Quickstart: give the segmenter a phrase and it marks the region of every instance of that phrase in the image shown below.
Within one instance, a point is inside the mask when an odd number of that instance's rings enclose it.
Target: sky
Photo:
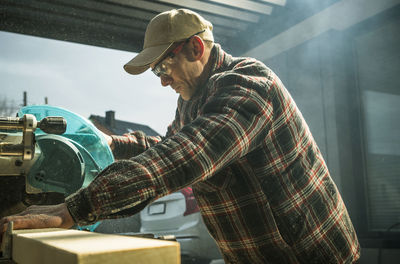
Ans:
[[[166,134],[167,127],[174,117],[178,95],[169,87],[161,87],[160,80],[150,70],[140,75],[130,75],[124,71],[123,65],[134,57],[136,53],[103,48],[79,44],[0,31],[0,98],[5,98],[19,105],[23,103],[23,92],[27,91],[28,104],[43,104],[46,96],[49,105],[61,107],[88,118],[91,114],[105,116],[105,112],[109,110],[115,111],[115,119],[147,125],[162,135]]]

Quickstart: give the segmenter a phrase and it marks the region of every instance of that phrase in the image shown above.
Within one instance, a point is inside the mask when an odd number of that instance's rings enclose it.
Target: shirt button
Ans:
[[[90,221],[94,221],[95,220],[95,216],[91,213],[89,213],[88,216],[88,220]]]

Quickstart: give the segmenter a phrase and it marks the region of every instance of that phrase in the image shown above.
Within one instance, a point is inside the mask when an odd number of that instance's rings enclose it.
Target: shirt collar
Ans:
[[[214,74],[218,72],[222,67],[223,69],[223,65],[226,64],[225,56],[226,54],[222,49],[220,45],[216,43],[214,43],[211,53],[210,57],[212,58],[212,68],[210,72],[210,77]]]

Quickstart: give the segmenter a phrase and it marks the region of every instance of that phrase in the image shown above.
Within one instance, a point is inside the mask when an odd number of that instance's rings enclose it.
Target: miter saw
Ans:
[[[55,204],[63,202],[65,197],[82,187],[87,186],[99,172],[114,161],[112,153],[102,133],[88,120],[76,114],[61,108],[44,105],[36,105],[22,108],[15,117],[0,117],[0,217],[17,213],[29,206],[35,204]]]

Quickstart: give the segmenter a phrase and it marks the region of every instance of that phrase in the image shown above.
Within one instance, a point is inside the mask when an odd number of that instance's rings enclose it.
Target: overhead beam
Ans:
[[[212,22],[215,28],[217,26],[223,28],[230,28],[241,31],[247,30],[247,25],[249,25],[245,22],[237,20],[233,20],[228,18],[202,12],[199,12],[203,17],[211,22]]]
[[[378,1],[374,0],[343,0],[308,18],[256,47],[244,53],[242,56],[256,57],[260,60],[265,61],[273,57],[316,37],[321,34],[331,29],[340,30],[344,30],[351,26],[394,6],[400,4],[400,0],[382,0]]]
[[[220,15],[224,17],[233,18],[237,21],[244,21],[248,22],[257,23],[259,19],[257,15],[242,11],[227,8],[217,5],[202,2],[195,0],[187,0],[183,1],[177,0],[159,0],[159,2],[176,5],[175,9],[176,8],[185,8],[194,9],[212,14]],[[137,8],[154,12],[154,15],[163,12],[170,10],[174,8],[170,5],[163,4],[161,3],[148,1],[138,0],[134,1],[128,0],[105,0],[105,2],[110,3],[116,4],[129,7]]]
[[[242,11],[221,6],[200,1],[194,0],[187,0],[183,1],[179,0],[159,0],[157,1],[172,4],[183,7],[202,11],[223,16],[254,23],[257,23],[259,20],[259,16],[248,12]]]
[[[135,1],[135,2],[124,0],[108,0],[107,3],[101,3],[93,5],[92,1],[90,0],[79,1],[77,0],[72,1],[68,0],[56,0],[59,2],[68,3],[75,2],[82,7],[110,13],[114,14],[118,14],[129,17],[142,19],[146,21],[146,25],[157,13],[166,11],[172,8],[169,6],[157,4],[147,5],[145,7],[143,1]],[[231,36],[228,34],[232,34],[232,29],[236,30],[246,30],[248,25],[244,22],[237,20],[233,20],[219,16],[211,14],[203,14],[202,12],[203,17],[207,19],[212,22],[215,28],[219,26],[223,35]],[[145,8],[149,11],[140,10]],[[130,8],[126,8],[127,5]],[[156,10],[156,13],[153,12]]]
[[[94,0],[51,0],[50,3],[61,3],[65,5],[73,6],[78,7],[82,9],[97,11],[105,13],[109,13],[121,16],[139,19],[146,21],[150,20],[154,16],[154,12],[147,11],[134,8],[127,8],[123,6],[115,4],[109,1],[105,2]]]
[[[273,8],[271,6],[257,2],[245,0],[238,0],[234,1],[228,0],[210,0],[210,1],[226,5],[228,6],[240,8],[254,12],[261,13],[261,14],[270,15],[272,11]]]
[[[145,29],[147,24],[147,23],[140,19],[138,19],[133,15],[139,15],[137,12],[128,16],[122,16],[121,13],[115,12],[120,10],[114,10],[110,7],[102,5],[93,5],[93,3],[89,1],[54,0],[49,2],[37,0],[20,0],[18,3],[25,8],[30,8],[34,13],[34,10],[41,11],[51,14],[86,20],[109,25],[113,25],[137,29]],[[12,4],[13,0],[3,0]],[[136,19],[133,22],[132,18]]]
[[[261,0],[259,1],[265,2],[271,4],[282,6],[285,6],[286,4],[286,0]]]
[[[149,20],[154,17],[154,14],[132,8],[128,8],[113,4],[93,5],[93,1],[81,0],[80,1],[74,0],[54,0],[47,3],[42,1],[34,0],[25,1],[24,7],[29,7],[33,9],[39,9],[47,12],[50,14],[56,12],[65,16],[78,17],[85,20],[94,21],[98,20],[99,25],[103,23],[107,26],[111,25],[115,25],[128,27],[138,29],[144,34],[148,21],[141,20],[136,18],[137,15],[144,19]],[[222,18],[215,16],[211,17],[219,22],[224,22],[223,27],[215,27],[214,32],[219,35],[227,37],[235,36],[238,29],[233,27],[225,27],[231,22],[227,18],[223,21],[218,21]],[[240,29],[245,27],[238,25]],[[3,0],[7,2],[12,0]]]
[[[174,8],[187,7],[179,5],[154,1],[132,0],[104,0],[100,1],[92,0],[1,0],[0,17],[0,30],[60,40],[129,51],[138,52],[142,48],[145,29],[149,21],[159,13]],[[211,12],[206,8],[200,8],[203,10],[192,8],[214,24],[215,41],[226,47],[230,46],[235,47],[240,44],[229,40],[255,25],[245,20],[233,19],[231,13],[235,8],[227,8],[216,3],[212,5],[208,0],[206,7],[214,6],[226,9],[230,13],[222,15]],[[250,12],[243,12],[257,19],[262,15]],[[200,1],[193,1],[200,5],[205,3]]]
[[[4,5],[5,9],[0,20],[0,30],[54,39],[58,40],[67,41],[103,47],[137,52],[142,48],[143,42],[143,37],[138,38],[134,36],[144,36],[144,29],[137,29],[105,23],[101,23],[82,17],[75,17],[67,16],[56,13],[49,13],[47,10],[33,9],[23,6],[13,5],[13,0],[2,0],[3,3],[12,2],[8,5]]]
[[[131,7],[138,8],[151,11],[155,13],[159,13],[170,10],[171,6],[166,5],[150,1],[138,0],[134,1],[130,0],[105,0],[105,2],[117,4],[126,6]]]
[[[130,7],[124,9],[130,10],[132,9],[137,11],[138,13],[140,9],[155,12],[150,16],[146,19],[149,20],[155,16],[156,14],[170,10],[174,8],[169,5],[158,3],[139,0],[135,1],[125,0],[106,0],[107,3],[112,3],[114,8],[118,5],[122,8],[122,6]],[[203,17],[211,21],[214,25],[218,25],[225,28],[230,28],[238,30],[246,30],[247,28],[246,22],[242,20],[236,20],[238,19],[233,20],[228,17],[230,16],[220,16],[219,14],[210,12],[207,9],[201,8],[205,10],[199,10],[204,12],[200,12]],[[179,1],[175,1],[183,7],[191,8],[187,3],[187,1],[183,2]],[[259,18],[253,17],[252,21],[256,21],[254,20]],[[61,1],[67,1],[63,0]]]

